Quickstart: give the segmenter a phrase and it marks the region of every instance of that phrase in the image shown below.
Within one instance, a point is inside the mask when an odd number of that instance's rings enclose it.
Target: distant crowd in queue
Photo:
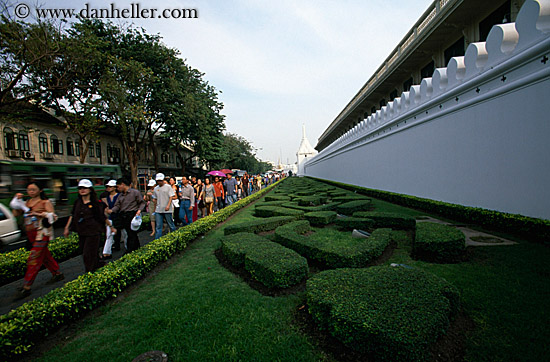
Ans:
[[[63,234],[66,238],[72,231],[79,235],[79,247],[81,251],[86,272],[92,272],[104,265],[107,260],[112,258],[112,251],[121,250],[121,244],[125,243],[125,253],[129,253],[140,248],[138,233],[142,210],[150,214],[152,234],[156,240],[162,236],[165,221],[171,233],[176,230],[176,226],[184,226],[224,208],[261,189],[262,183],[266,186],[275,182],[285,175],[276,174],[263,176],[258,175],[250,176],[246,173],[241,177],[234,177],[229,173],[226,178],[218,177],[201,179],[183,177],[179,183],[172,177],[167,178],[163,173],[157,173],[154,180],[149,180],[145,195],[133,187],[128,179],[109,180],[105,185],[105,190],[101,195],[97,195],[90,180],[84,178],[78,182],[78,197],[74,204]],[[20,299],[31,294],[31,286],[43,265],[51,272],[52,277],[47,283],[55,283],[65,278],[58,264],[48,249],[48,244],[54,237],[53,223],[58,219],[53,205],[46,196],[42,184],[34,181],[27,185],[27,200],[23,202],[24,194],[17,193],[10,204],[15,216],[23,215],[30,253],[23,284],[17,291],[15,298]]]

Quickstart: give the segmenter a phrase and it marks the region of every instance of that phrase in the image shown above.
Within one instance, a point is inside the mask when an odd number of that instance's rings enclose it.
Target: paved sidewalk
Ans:
[[[18,280],[0,287],[0,314],[6,314],[11,310],[38,297],[42,296],[54,289],[61,287],[67,282],[75,279],[85,272],[83,260],[81,255],[75,257],[60,263],[60,270],[65,276],[65,280],[49,285],[45,284],[51,277],[51,273],[46,269],[41,270],[38,275],[32,286],[32,293],[28,297],[15,301],[14,298],[17,288],[23,284],[23,279]],[[154,239],[150,235],[151,231],[143,231],[139,233],[139,238],[141,247]],[[110,261],[118,259],[123,255],[123,251],[113,251],[113,257]]]

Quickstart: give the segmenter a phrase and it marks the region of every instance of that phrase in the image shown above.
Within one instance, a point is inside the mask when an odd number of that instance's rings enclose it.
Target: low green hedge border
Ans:
[[[301,210],[306,212],[327,211],[331,211],[336,210],[336,207],[341,204],[339,203],[341,202],[331,202],[323,205],[315,206],[301,206],[297,204],[299,203],[293,202],[287,202],[280,205],[283,207],[292,209]]]
[[[350,348],[373,357],[373,360],[394,361],[424,361],[429,359],[429,348],[447,329],[452,318],[459,308],[459,294],[456,288],[444,280],[434,275],[418,269],[383,266],[363,269],[340,269],[325,271],[313,276],[306,282],[307,304],[311,315],[318,324]]]
[[[337,206],[337,212],[341,214],[348,215],[352,215],[356,212],[361,211],[365,211],[370,210],[372,206],[371,204],[371,200],[369,199],[364,199],[366,200],[361,200],[349,201],[341,204]]]
[[[12,356],[20,355],[31,349],[35,342],[41,338],[56,330],[62,325],[76,319],[86,312],[108,299],[114,297],[127,286],[141,278],[162,261],[166,260],[176,252],[185,249],[188,243],[201,234],[205,233],[228,218],[234,213],[261,197],[267,192],[284,180],[284,179],[270,186],[215,213],[149,243],[135,251],[109,264],[93,273],[87,273],[42,297],[37,298],[11,311],[7,314],[0,316],[0,360],[10,360]]]
[[[481,225],[489,229],[505,232],[522,237],[534,242],[550,244],[550,220],[541,219],[529,217],[517,214],[513,214],[479,208],[465,206],[438,201],[402,194],[366,188],[358,186],[320,179],[312,178],[312,179],[349,190],[356,191],[365,195],[407,207],[439,215],[453,220]]]
[[[413,257],[419,259],[427,261],[443,263],[448,262],[459,262],[465,251],[465,235],[459,230],[451,226],[447,225],[429,222],[419,222],[416,228],[416,234],[413,245]]]
[[[28,256],[30,252],[24,248],[20,248],[10,252],[0,254],[0,285],[4,285],[13,281],[23,278],[26,270]],[[58,262],[62,262],[80,254],[81,252],[79,248],[78,237],[77,235],[73,233],[67,237],[57,237],[48,244],[48,248],[52,254],[53,258]],[[150,224],[150,220],[148,215],[144,215],[140,231],[146,229]]]
[[[374,227],[376,228],[380,228],[384,227],[396,229],[415,229],[416,225],[416,219],[412,217],[404,215],[394,213],[382,212],[378,212],[360,211],[353,214],[354,217],[367,218],[373,220],[375,224]]]
[[[245,257],[245,269],[257,280],[269,288],[286,288],[298,284],[307,277],[309,271],[308,267],[307,260],[294,251],[276,243],[272,242],[251,245],[247,251]]]
[[[312,225],[325,225],[333,223],[336,220],[337,214],[335,211],[318,211],[316,212],[309,212],[304,214],[305,219],[309,221]]]
[[[375,224],[374,220],[369,219],[365,218],[355,217],[343,217],[335,219],[335,222],[338,227],[345,230],[350,230],[354,229],[365,230],[365,231],[374,229]]]
[[[239,223],[227,226],[224,230],[224,234],[227,235],[243,232],[249,232],[256,233],[273,230],[280,226],[293,221],[297,218],[290,216],[277,216],[279,217],[260,218],[253,220]]]
[[[348,267],[357,268],[366,266],[380,256],[392,241],[391,233],[391,229],[376,229],[369,238],[354,238],[348,233],[344,233],[331,229],[326,229],[308,237],[301,235],[309,230],[309,222],[305,221],[307,224],[302,221],[290,223],[279,227],[275,230],[275,241],[286,247],[292,249],[308,259],[318,262],[329,268],[339,268]]]
[[[230,264],[236,267],[242,267],[245,263],[245,256],[250,244],[264,244],[270,242],[270,241],[256,234],[248,232],[241,232],[237,233],[224,236],[221,242],[221,252]]]
[[[276,206],[257,206],[254,212],[256,217],[265,218],[280,216],[291,216],[297,219],[303,219],[304,211],[282,207]]]

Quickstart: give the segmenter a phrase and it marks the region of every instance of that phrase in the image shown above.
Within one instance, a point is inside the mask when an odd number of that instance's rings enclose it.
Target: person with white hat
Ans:
[[[155,201],[156,208],[155,209],[155,216],[156,226],[155,239],[159,239],[162,235],[164,220],[166,220],[171,232],[176,230],[173,219],[173,205],[172,200],[176,200],[176,195],[174,190],[171,185],[168,184],[165,179],[165,175],[158,172],[155,178],[158,186],[154,189],[152,197]]]
[[[154,236],[156,229],[155,224],[156,226],[155,217],[155,210],[156,206],[155,201],[152,196],[153,196],[153,193],[154,189],[157,185],[156,181],[152,179],[150,179],[147,185],[147,191],[145,195],[144,196],[144,200],[147,204],[147,210],[149,214],[150,218],[150,222],[152,230],[150,236]]]
[[[106,239],[101,259],[112,259],[112,247],[114,242],[115,250],[120,250],[120,244],[121,232],[113,233],[111,229],[107,224],[106,231]],[[119,195],[116,188],[116,180],[109,180],[106,184],[106,192],[108,193],[102,200],[105,204],[108,210],[113,208]],[[112,225],[118,216],[118,213],[110,213],[108,217]]]
[[[119,212],[119,218],[117,223],[120,229],[125,229],[128,235],[126,253],[129,253],[136,250],[140,247],[139,239],[137,231],[133,230],[131,227],[131,222],[134,217],[140,215],[142,210],[145,206],[145,202],[139,190],[132,188],[129,180],[125,178],[121,178],[117,180],[117,188],[120,194],[114,206],[111,210],[107,210],[107,214]]]
[[[78,232],[80,250],[81,249],[86,273],[96,271],[100,266],[98,252],[100,243],[100,239],[106,225],[110,228],[113,233],[117,233],[111,221],[105,215],[105,208],[103,203],[99,201],[91,181],[87,179],[81,179],[78,184],[78,197],[73,206],[72,211],[64,231],[64,235],[66,238],[71,230]]]

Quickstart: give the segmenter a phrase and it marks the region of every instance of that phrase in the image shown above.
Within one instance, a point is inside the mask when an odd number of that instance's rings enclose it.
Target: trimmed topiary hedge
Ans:
[[[365,218],[353,217],[342,217],[336,219],[335,222],[338,227],[345,230],[359,229],[360,230],[370,230],[374,229],[375,224],[374,220],[369,219]]]
[[[380,256],[391,241],[391,229],[378,229],[374,231],[370,237],[366,239],[360,238],[353,238],[350,233],[343,233],[333,229],[324,229],[311,236],[307,237],[300,234],[309,230],[309,222],[305,221],[307,225],[302,222],[291,223],[278,227],[275,231],[275,241],[286,247],[294,250],[306,258],[320,263],[330,268],[352,267],[356,268],[366,266]]]
[[[227,260],[230,263],[234,266],[239,267],[244,266],[245,262],[245,256],[250,247],[250,244],[259,244],[272,243],[268,240],[255,234],[247,232],[240,232],[233,234],[227,235],[223,237],[221,245],[221,252]]]
[[[265,201],[290,201],[290,197],[286,196],[284,196],[277,194],[279,195],[269,195],[265,197]]]
[[[459,262],[465,251],[465,235],[459,230],[451,226],[447,225],[429,222],[421,222],[417,224],[415,239],[413,245],[413,257],[423,260],[443,263],[446,262]]]
[[[254,205],[255,208],[259,207],[268,206],[280,206],[288,202],[289,201],[260,201]]]
[[[279,226],[280,226],[295,220],[297,218],[290,216],[280,216],[276,217],[264,218],[259,218],[251,221],[243,222],[227,226],[224,230],[224,235],[228,235],[243,232],[250,232],[255,233],[273,230]]]
[[[331,211],[336,210],[336,207],[341,204],[338,202],[331,202],[323,205],[315,206],[301,206],[297,204],[299,203],[293,202],[288,202],[281,205],[282,207],[294,209],[299,210],[306,212],[327,211]]]
[[[307,301],[309,312],[322,329],[326,329],[336,338],[353,350],[366,354],[374,360],[395,361],[424,361],[429,359],[429,347],[446,331],[453,315],[459,310],[459,294],[457,289],[444,280],[434,275],[418,269],[383,266],[363,269],[340,269],[325,271],[311,277],[307,282]]]
[[[309,270],[307,260],[294,251],[273,242],[269,242],[266,244],[258,244],[250,245],[245,257],[245,269],[257,280],[269,288],[286,288],[297,284],[306,278]]]
[[[373,220],[375,223],[374,227],[378,228],[383,227],[398,229],[415,229],[416,225],[416,219],[412,217],[404,215],[394,213],[380,212],[376,212],[360,211],[353,213],[354,217],[367,218]]]
[[[318,195],[315,195],[311,196],[307,196],[299,197],[293,201],[297,201],[299,206],[318,206],[327,202],[327,198],[326,196]]]
[[[371,200],[354,200],[356,201],[352,201],[346,202],[337,206],[337,212],[341,214],[348,215],[353,215],[355,212],[360,211],[366,211],[370,209],[371,207]]]
[[[309,212],[304,214],[305,219],[309,221],[312,225],[326,225],[332,223],[336,220],[337,214],[336,212],[332,211],[319,211],[315,212]]]
[[[0,360],[12,360],[14,356],[20,355],[30,350],[36,341],[56,330],[62,325],[78,318],[83,314],[101,304],[106,300],[114,297],[132,283],[140,279],[161,262],[166,260],[178,251],[185,249],[188,244],[198,236],[208,231],[231,216],[235,212],[263,196],[281,181],[274,184],[215,213],[153,241],[92,273],[87,273],[42,297],[37,298],[11,311],[7,314],[0,316]]]
[[[299,219],[303,218],[304,211],[276,206],[263,206],[255,208],[255,216],[262,218],[267,218],[279,216],[291,216],[295,218],[295,219]]]
[[[548,244],[550,241],[550,220],[540,219],[525,216],[517,214],[511,214],[497,211],[454,204],[417,197],[413,196],[366,188],[327,180],[315,179],[325,183],[337,186],[346,189],[359,192],[365,195],[407,207],[443,216],[447,218],[463,222],[479,224],[490,229],[506,232],[523,237],[535,242]]]

